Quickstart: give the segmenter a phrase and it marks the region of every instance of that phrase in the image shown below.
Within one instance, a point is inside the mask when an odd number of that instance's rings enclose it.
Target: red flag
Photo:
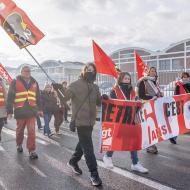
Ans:
[[[115,64],[114,63],[108,55],[106,55],[106,54],[93,40],[93,49],[94,57],[94,61],[96,65],[97,71],[99,73],[110,75],[116,78],[118,77],[118,73],[115,67]]]
[[[0,62],[0,76],[6,81],[10,84],[12,80],[11,76],[9,74]]]
[[[145,75],[146,74],[147,74],[149,66],[148,68],[148,65],[145,64],[140,56],[137,52],[136,50],[135,54],[136,58],[136,64],[137,68],[138,78],[139,79]]]
[[[27,47],[29,45],[34,45],[38,43],[44,36],[44,35],[32,22],[23,10],[18,7],[17,6],[12,0],[1,0],[0,3],[0,19],[1,25],[14,42],[21,48]]]

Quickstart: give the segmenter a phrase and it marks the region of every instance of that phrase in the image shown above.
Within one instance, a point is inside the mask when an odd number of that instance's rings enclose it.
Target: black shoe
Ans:
[[[90,179],[93,186],[98,186],[102,185],[102,181],[99,176],[97,171],[93,172],[92,171]]]
[[[18,153],[22,153],[23,151],[22,145],[17,145],[17,151]]]
[[[176,140],[173,138],[171,138],[169,139],[172,144],[177,144]]]
[[[29,154],[29,158],[32,159],[38,159],[38,156],[36,152],[30,152]]]
[[[79,167],[77,163],[75,164],[74,164],[69,161],[67,164],[68,168],[69,166],[75,174],[80,175],[82,174],[82,171]]]
[[[147,153],[156,154],[158,154],[158,151],[156,146],[154,145],[151,146],[146,149],[147,151]]]
[[[48,134],[48,137],[51,138],[54,134],[55,133],[52,133]]]
[[[38,127],[38,130],[43,130],[43,127],[41,126],[42,127]]]

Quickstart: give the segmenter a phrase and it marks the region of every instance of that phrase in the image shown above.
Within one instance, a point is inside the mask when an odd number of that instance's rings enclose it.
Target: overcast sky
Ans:
[[[92,48],[92,44],[91,40],[94,39],[104,50],[108,54],[120,48],[136,46],[146,48],[152,50],[163,50],[171,44],[185,39],[190,38],[190,14],[189,10],[190,4],[190,0],[37,0],[15,0],[18,6],[24,10],[33,22],[46,36],[35,46],[30,46],[29,49],[37,59],[41,62],[48,59],[53,59],[65,61],[78,61],[87,62],[93,60]],[[0,62],[7,66],[11,66],[15,67],[23,63],[35,64],[24,50],[20,50],[15,44],[1,28],[0,31]]]

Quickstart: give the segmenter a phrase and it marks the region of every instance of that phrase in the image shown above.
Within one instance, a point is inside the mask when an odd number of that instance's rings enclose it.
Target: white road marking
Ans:
[[[132,180],[140,183],[155,189],[160,190],[176,190],[173,188],[169,187],[162,184],[146,178],[141,176],[139,176],[128,171],[122,169],[118,167],[114,167],[113,169],[108,169],[105,167],[103,162],[99,160],[97,160],[97,163],[99,167],[104,168],[113,172],[120,175],[128,178]],[[65,147],[61,147],[63,148],[67,151],[71,153],[72,154],[75,152]],[[81,158],[84,160],[84,157]]]
[[[140,176],[137,175],[122,169],[118,167],[114,167],[114,168],[109,171],[111,171],[115,173],[128,178],[132,180],[140,183],[155,189],[160,190],[176,190],[173,188],[169,187],[157,182],[151,180],[144,177]],[[105,168],[104,163],[101,161],[97,160],[97,163],[99,167]],[[77,136],[71,134],[65,131],[64,130],[64,135],[77,138]],[[60,146],[60,144],[51,139],[46,140],[58,146]],[[7,134],[15,135],[15,132],[9,129],[5,129],[8,130]],[[71,153],[75,152],[65,147],[61,147]],[[41,138],[46,138],[40,134],[37,135]],[[41,173],[42,176],[46,174]],[[37,172],[41,172],[40,170]],[[84,160],[84,157],[83,158]]]
[[[0,151],[5,151],[5,150],[2,146],[1,144],[0,146]]]
[[[8,189],[4,183],[3,184],[3,180],[4,179],[0,178],[0,187],[4,188],[2,189],[4,190],[8,190]]]
[[[35,166],[30,164],[29,165],[36,173],[42,177],[46,178],[47,176],[40,170]]]
[[[80,185],[89,189],[92,187],[90,184],[88,180],[85,180],[79,176],[75,175],[73,175],[73,173],[69,167],[68,169],[68,165],[67,167],[66,163],[60,162],[62,161],[57,160],[54,158],[46,154],[42,154],[45,156],[45,159],[52,167],[57,169],[67,175],[75,179]]]

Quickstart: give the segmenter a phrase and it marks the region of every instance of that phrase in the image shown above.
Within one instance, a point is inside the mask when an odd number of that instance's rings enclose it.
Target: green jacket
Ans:
[[[75,120],[75,124],[77,127],[84,126],[92,126],[95,124],[96,116],[96,106],[100,106],[101,104],[101,95],[99,89],[99,88],[96,84],[92,83],[89,83],[85,80],[81,78],[74,82],[69,85],[67,89],[64,93],[65,97],[65,101],[67,101],[70,99],[71,99],[72,111],[72,116],[71,121]],[[76,116],[77,109],[78,110],[79,110],[77,115]],[[81,106],[80,111],[79,109],[80,105]]]

